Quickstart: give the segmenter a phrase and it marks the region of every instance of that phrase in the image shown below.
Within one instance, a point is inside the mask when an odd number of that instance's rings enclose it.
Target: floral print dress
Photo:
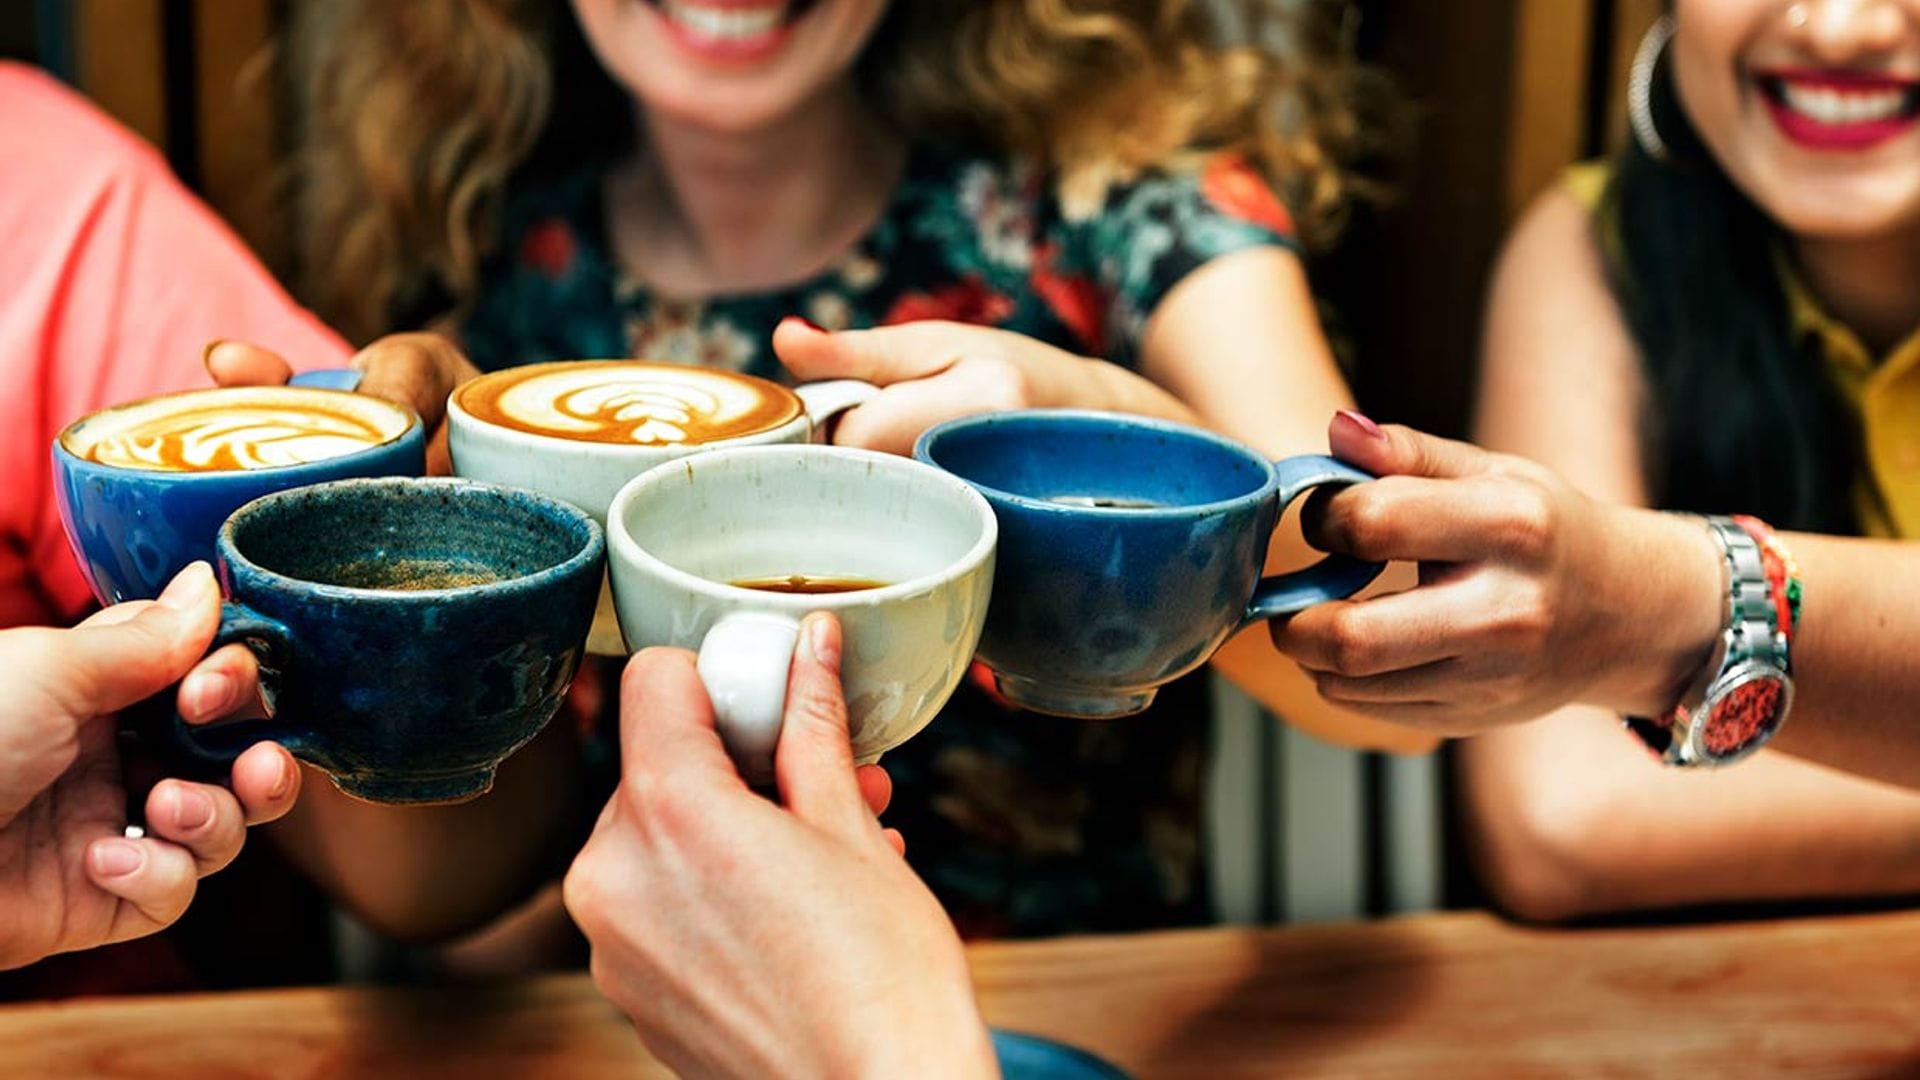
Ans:
[[[658,296],[614,261],[606,233],[600,169],[591,169],[517,193],[503,215],[501,244],[461,334],[469,354],[484,370],[564,358],[637,357],[719,367],[787,381],[769,343],[779,320],[797,314],[827,329],[859,328],[944,318],[1013,330],[1077,353],[1135,367],[1145,323],[1170,288],[1208,260],[1253,246],[1295,247],[1289,214],[1256,171],[1228,154],[1198,159],[1190,170],[1154,172],[1110,189],[1101,206],[1070,214],[1043,173],[1029,166],[917,151],[882,216],[862,239],[820,274],[785,289],[691,301]],[[896,790],[885,820],[906,835],[908,858],[969,937],[1122,930],[1198,922],[1207,914],[1198,830],[1209,711],[1203,679],[1168,687],[1151,711],[1125,720],[1091,723],[1017,712],[968,684],[931,726],[884,760]],[[594,738],[588,747],[612,773],[615,739]]]

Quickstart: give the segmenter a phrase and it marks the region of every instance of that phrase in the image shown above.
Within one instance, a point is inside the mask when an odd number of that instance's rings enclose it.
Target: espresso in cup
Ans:
[[[566,500],[604,523],[614,496],[626,482],[664,461],[717,447],[808,442],[821,421],[874,395],[876,387],[846,379],[789,388],[769,380],[729,371],[636,360],[581,360],[531,364],[490,373],[461,386],[449,397],[449,441],[454,470],[458,476],[529,488]],[[604,591],[588,649],[605,656],[624,653],[610,595]]]
[[[164,395],[102,410],[72,423],[54,440],[53,453],[59,511],[79,563],[102,604],[154,597],[188,562],[212,559],[215,536],[227,516],[244,503],[270,492],[344,478],[407,475],[423,473],[425,436],[419,418],[402,406],[349,392],[297,386],[211,388]]]

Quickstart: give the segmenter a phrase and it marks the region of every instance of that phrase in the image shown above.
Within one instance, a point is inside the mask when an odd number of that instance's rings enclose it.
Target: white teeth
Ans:
[[[1905,111],[1908,93],[1898,88],[1871,90],[1840,90],[1830,87],[1801,85],[1789,80],[1781,80],[1782,98],[1789,109],[1819,123],[1837,126],[1875,122],[1895,118]]]
[[[697,37],[717,41],[728,41],[752,38],[777,29],[783,22],[786,12],[786,4],[752,8],[707,6],[682,0],[664,0],[662,7],[668,18]]]

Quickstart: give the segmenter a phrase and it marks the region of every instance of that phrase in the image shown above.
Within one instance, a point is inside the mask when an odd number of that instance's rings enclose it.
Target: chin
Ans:
[[[1878,240],[1920,230],[1920,174],[1896,178],[1861,176],[1840,178],[1800,176],[1788,171],[1765,185],[1766,190],[1751,192],[1759,206],[1785,230],[1794,235],[1833,240]]]

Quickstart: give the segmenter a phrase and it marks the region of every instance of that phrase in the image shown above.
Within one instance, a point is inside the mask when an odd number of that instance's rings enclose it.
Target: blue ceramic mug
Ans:
[[[58,509],[75,557],[102,604],[156,597],[177,572],[195,560],[212,561],[215,536],[226,518],[243,503],[275,491],[344,478],[422,474],[425,470],[423,424],[411,410],[382,400],[318,386],[338,386],[348,371],[299,375],[294,386],[212,388],[162,395],[98,411],[67,426],[53,442],[52,457]]]
[[[969,417],[937,425],[917,441],[916,457],[961,477],[984,495],[1000,520],[997,578],[977,656],[994,672],[999,691],[1012,702],[1035,711],[1082,718],[1116,717],[1138,712],[1150,705],[1158,687],[1202,665],[1234,633],[1249,624],[1353,594],[1375,578],[1383,566],[1332,556],[1300,572],[1261,578],[1270,536],[1284,507],[1314,487],[1365,482],[1373,477],[1327,456],[1305,456],[1273,462],[1237,443],[1195,428],[1132,416],[1075,410],[1023,410]]]
[[[168,715],[160,736],[187,765],[211,766],[221,774],[246,747],[270,738],[324,771],[349,795],[385,803],[433,803],[467,799],[489,789],[497,764],[540,731],[558,708],[582,660],[604,569],[604,534],[590,516],[561,501],[524,490],[449,478],[382,478],[337,481],[268,495],[239,508],[219,531],[216,567],[228,599],[212,649],[239,640],[255,651],[272,717],[193,728]]]

